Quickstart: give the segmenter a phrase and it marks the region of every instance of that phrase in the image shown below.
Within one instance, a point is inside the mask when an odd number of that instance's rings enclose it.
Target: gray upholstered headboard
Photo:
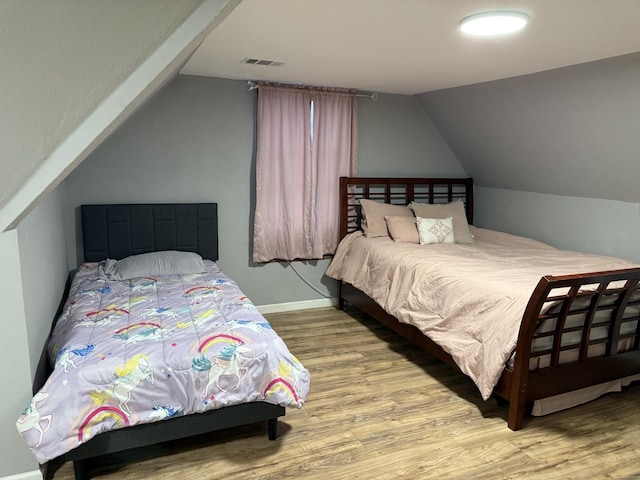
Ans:
[[[81,205],[81,211],[84,257],[87,262],[101,261],[107,258],[120,259],[132,255],[164,250],[175,250],[196,252],[206,259],[218,260],[217,203],[183,204],[129,204]]]

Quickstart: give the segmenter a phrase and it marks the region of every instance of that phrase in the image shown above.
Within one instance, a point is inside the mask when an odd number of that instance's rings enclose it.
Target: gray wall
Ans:
[[[358,104],[359,116],[359,149],[358,176],[414,176],[466,176],[465,171],[442,138],[430,119],[414,96],[400,95],[385,95],[381,94],[376,102],[362,98]]]
[[[640,149],[640,53],[514,78],[422,94],[418,98],[464,168],[474,179],[476,186],[476,225],[530,236],[562,248],[617,256],[636,261],[640,261],[640,187],[640,163],[638,156]]]
[[[0,382],[2,386],[3,400],[0,410],[0,469],[0,477],[37,469],[37,462],[16,430],[15,423],[18,415],[27,406],[31,396],[31,383],[29,349],[27,341],[21,278],[18,238],[17,232],[12,230],[7,232],[0,232],[0,288],[2,292],[2,309],[0,316],[2,331],[3,346],[0,350],[0,363],[5,367],[0,370]]]
[[[69,267],[74,268],[81,259],[76,220],[77,206],[83,203],[114,202],[169,202],[214,201],[219,203],[220,233],[220,267],[239,282],[244,292],[258,305],[319,299],[334,294],[334,282],[323,276],[329,261],[296,262],[296,267],[322,295],[306,285],[286,263],[274,263],[257,266],[250,263],[250,233],[252,221],[255,92],[249,92],[244,81],[180,75],[106,141],[65,180],[68,212],[74,212],[69,221]],[[359,175],[465,175],[464,171],[413,97],[400,95],[381,95],[377,102],[362,98],[359,103]]]
[[[63,186],[58,186],[19,224],[18,233],[20,248],[20,260],[22,275],[22,287],[25,298],[25,311],[32,377],[35,372],[41,351],[50,328],[52,320],[61,299],[68,274],[68,264],[65,219],[65,202]]]
[[[475,188],[475,225],[534,238],[559,248],[618,257],[640,263],[640,208],[638,204],[617,201],[563,196],[479,187]]]
[[[3,394],[3,405],[0,411],[0,477],[31,471],[39,477],[36,460],[16,430],[15,423],[19,414],[28,404],[31,398],[32,378],[55,312],[63,292],[68,270],[64,222],[64,191],[59,187],[48,195],[19,225],[17,229],[0,234],[0,288],[3,306],[0,318],[3,334],[3,346],[0,350],[0,363],[6,367],[0,370],[0,382]]]
[[[571,196],[640,202],[638,183],[640,176],[640,136],[637,131],[640,121],[640,52],[590,63],[497,81],[421,94],[418,98],[462,165],[479,186]]]

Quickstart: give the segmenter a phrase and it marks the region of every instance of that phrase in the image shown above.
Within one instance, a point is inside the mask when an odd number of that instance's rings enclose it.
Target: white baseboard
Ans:
[[[328,298],[324,299],[320,299],[303,301],[289,302],[257,306],[258,311],[263,314],[284,312],[298,310],[335,306],[337,303],[337,298]]]
[[[43,478],[40,470],[36,470],[32,471],[22,473],[1,477],[0,476],[0,480],[42,480]]]

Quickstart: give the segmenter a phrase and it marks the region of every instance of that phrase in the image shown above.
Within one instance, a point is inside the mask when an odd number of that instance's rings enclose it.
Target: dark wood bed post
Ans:
[[[348,221],[348,183],[349,177],[340,177],[340,210],[339,227],[338,244],[347,235]],[[339,311],[344,309],[344,299],[342,293],[342,282],[338,280],[338,297],[336,307]]]
[[[467,193],[465,203],[466,213],[469,224],[473,224],[474,218],[474,206],[473,183],[473,178],[466,178],[466,191]]]
[[[533,331],[529,332],[530,327],[534,329],[537,325],[538,315],[543,305],[547,295],[548,281],[545,278],[541,279],[528,303],[523,318],[531,320],[528,322],[523,322],[520,329],[513,370],[507,374],[511,378],[507,399],[509,403],[507,419],[508,427],[512,430],[516,430],[521,429],[526,409],[528,376],[530,371],[529,364],[531,349],[531,338]],[[520,341],[521,338],[526,338],[528,341]]]

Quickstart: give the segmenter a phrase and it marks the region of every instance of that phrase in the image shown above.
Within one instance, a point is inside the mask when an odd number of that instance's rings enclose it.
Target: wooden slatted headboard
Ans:
[[[447,203],[461,199],[465,204],[468,223],[473,224],[473,182],[471,178],[393,178],[371,177],[340,177],[340,240],[346,235],[360,228],[361,210],[359,199],[364,198],[399,205],[406,205],[412,202],[435,204]]]

